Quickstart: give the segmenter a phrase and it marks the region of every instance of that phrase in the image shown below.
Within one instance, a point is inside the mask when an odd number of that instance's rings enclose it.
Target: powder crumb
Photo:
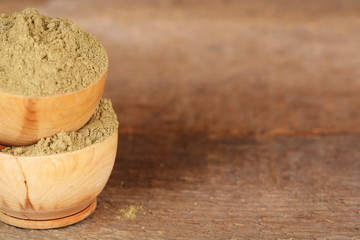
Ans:
[[[143,210],[143,206],[141,205],[128,205],[123,208],[118,210],[122,215],[124,217],[132,220],[135,219],[136,215],[138,212]]]
[[[10,16],[0,15],[0,92],[29,96],[44,96],[69,93],[80,90],[90,85],[102,77],[105,73],[108,66],[108,58],[105,50],[94,36],[87,33],[68,19],[60,18],[53,18],[42,15],[35,9],[29,8],[20,12],[16,12]]]
[[[41,139],[36,143],[32,145],[19,147],[8,147],[1,150],[0,152],[7,153],[18,156],[38,156],[63,153],[66,152],[79,150],[96,143],[102,142],[113,134],[118,128],[118,123],[116,114],[109,99],[102,99],[99,104],[90,120],[81,129],[76,132],[61,132],[53,136]]]

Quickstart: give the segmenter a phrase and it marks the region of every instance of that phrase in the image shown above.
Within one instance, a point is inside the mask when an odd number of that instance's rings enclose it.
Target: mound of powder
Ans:
[[[73,92],[84,88],[101,78],[106,71],[108,64],[108,58],[105,50],[95,38],[76,25],[70,19],[54,18],[42,15],[35,9],[25,9],[23,12],[15,13],[11,16],[0,15],[0,92],[29,96],[43,96]]]
[[[94,114],[84,127],[75,132],[61,132],[53,136],[41,139],[36,144],[20,147],[10,147],[4,148],[1,152],[12,154],[18,156],[37,156],[55,154],[79,150],[96,143],[102,142],[113,134],[118,128],[118,124],[117,117],[110,100],[102,99]]]

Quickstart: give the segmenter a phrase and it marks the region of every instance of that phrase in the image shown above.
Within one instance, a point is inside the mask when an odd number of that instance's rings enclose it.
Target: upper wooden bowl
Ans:
[[[102,191],[111,173],[115,159],[117,147],[118,134],[116,130],[114,134],[101,143],[98,143],[77,151],[60,154],[43,156],[29,157],[14,156],[6,153],[0,153],[0,212],[15,219],[19,219],[23,222],[18,224],[11,222],[8,223],[22,227],[37,228],[45,228],[58,227],[62,225],[51,225],[44,227],[45,220],[62,219],[80,212],[85,209],[95,200],[97,195]],[[23,224],[24,220],[42,220],[37,222],[37,225],[29,225]]]
[[[30,97],[18,95],[13,95],[4,93],[0,93],[0,144],[12,146],[30,145],[45,137],[51,136],[61,131],[77,131],[89,120],[100,101],[104,88],[107,71],[101,78],[89,86],[79,91],[61,95],[53,95],[42,97]]]

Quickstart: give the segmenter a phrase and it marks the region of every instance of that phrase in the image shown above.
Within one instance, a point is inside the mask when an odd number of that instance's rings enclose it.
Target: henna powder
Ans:
[[[10,16],[0,15],[0,92],[28,96],[45,96],[57,94],[65,94],[83,89],[102,77],[106,72],[108,65],[108,58],[105,50],[95,38],[73,23],[71,20],[62,18],[53,18],[42,15],[35,9],[26,9],[21,12],[17,12]]]

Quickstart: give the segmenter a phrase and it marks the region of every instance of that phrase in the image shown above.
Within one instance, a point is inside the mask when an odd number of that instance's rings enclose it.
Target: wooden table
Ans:
[[[105,96],[112,99],[120,121],[118,155],[112,175],[104,191],[99,197],[97,210],[87,219],[73,226],[54,230],[25,230],[0,224],[0,239],[292,239],[355,239],[360,237],[360,52],[360,2],[347,0],[287,1],[248,0],[232,1],[142,1],[85,1],[40,0],[36,1],[0,1],[1,12],[9,13],[32,5],[47,15],[68,17],[93,34],[103,43],[109,54],[110,66]],[[123,216],[120,210],[130,205],[143,207],[133,220]]]

